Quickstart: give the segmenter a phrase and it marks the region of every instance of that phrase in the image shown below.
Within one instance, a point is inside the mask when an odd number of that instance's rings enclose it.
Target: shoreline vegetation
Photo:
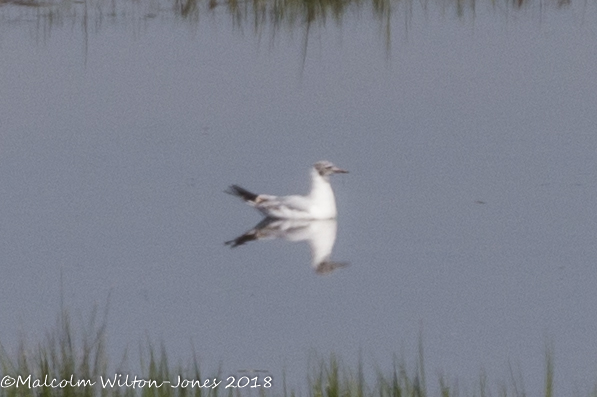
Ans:
[[[419,356],[413,368],[395,359],[391,368],[377,369],[373,380],[366,379],[360,359],[356,369],[348,367],[333,353],[329,358],[317,360],[308,373],[306,387],[299,390],[287,386],[285,379],[275,381],[267,371],[248,371],[234,377],[223,375],[221,369],[211,373],[203,371],[194,353],[188,366],[170,366],[164,346],[157,350],[150,342],[141,352],[141,373],[137,375],[127,375],[124,360],[108,375],[112,367],[105,353],[106,339],[105,313],[102,321],[97,322],[97,311],[93,312],[90,323],[80,332],[75,332],[71,324],[69,313],[63,309],[58,316],[56,328],[47,334],[44,342],[32,345],[22,339],[14,354],[10,354],[0,342],[0,397],[80,397],[135,397],[178,397],[257,396],[296,397],[300,396],[319,397],[417,397],[435,396],[440,397],[467,396],[553,396],[554,378],[553,350],[549,346],[546,350],[544,390],[532,390],[529,395],[512,376],[512,380],[495,389],[487,384],[487,375],[481,375],[474,391],[461,393],[453,380],[443,378],[428,380],[425,375],[423,345],[419,337]],[[438,394],[427,391],[428,381],[439,385]],[[597,387],[589,395],[597,397]]]

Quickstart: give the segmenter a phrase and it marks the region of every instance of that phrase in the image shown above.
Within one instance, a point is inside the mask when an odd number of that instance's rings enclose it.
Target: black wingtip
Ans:
[[[230,248],[235,248],[257,239],[257,234],[253,231],[251,231],[236,238],[232,240],[224,242],[225,245],[230,246]]]
[[[232,185],[224,192],[238,197],[239,197],[246,201],[250,201],[254,202],[257,199],[258,195],[251,192],[237,185]]]

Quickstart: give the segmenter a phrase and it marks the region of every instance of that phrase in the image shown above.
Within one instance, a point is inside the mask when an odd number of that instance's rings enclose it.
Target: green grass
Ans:
[[[108,375],[113,381],[115,374],[121,374],[119,380],[124,383],[127,372],[122,361],[111,374],[107,375],[111,367],[106,356],[105,314],[102,320],[98,322],[96,310],[92,315],[89,324],[79,333],[74,332],[68,312],[62,309],[58,317],[55,329],[41,342],[32,346],[23,339],[14,354],[10,354],[0,345],[0,374],[4,383],[6,375],[15,378],[19,376],[33,386],[36,379],[42,384],[37,387],[0,387],[0,397],[101,397],[234,397],[238,396],[323,397],[423,397],[432,395],[427,392],[422,337],[419,341],[419,354],[411,372],[405,363],[394,358],[391,368],[376,370],[377,375],[373,381],[366,382],[361,359],[355,368],[345,365],[337,355],[333,354],[328,358],[316,358],[312,364],[305,387],[298,391],[287,387],[285,379],[271,388],[225,388],[226,380],[219,369],[209,374],[201,370],[197,357],[193,354],[187,366],[171,366],[163,345],[157,348],[149,342],[140,355],[141,378],[155,381],[154,386],[166,381],[175,382],[179,375],[184,379],[212,380],[216,378],[224,382],[217,387],[211,388],[135,387],[131,387],[133,376],[129,375],[129,387],[100,387]],[[511,381],[496,390],[490,390],[487,384],[487,375],[481,374],[476,391],[462,395],[481,396],[518,397],[528,395],[511,370]],[[553,348],[547,345],[545,360],[545,385],[543,391],[534,391],[532,396],[554,397],[554,371]],[[438,377],[438,397],[448,397],[461,395],[456,387],[450,387],[450,380]],[[70,386],[84,380],[96,381],[96,386],[74,387]],[[43,386],[45,377],[48,383],[55,379],[54,385],[62,381],[65,387]],[[263,385],[264,374],[258,374]],[[597,397],[597,387],[591,395]],[[247,381],[255,375],[247,375]]]

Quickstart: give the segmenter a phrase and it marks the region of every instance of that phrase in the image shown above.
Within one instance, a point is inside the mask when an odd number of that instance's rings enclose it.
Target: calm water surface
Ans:
[[[189,21],[156,5],[103,19],[94,13],[84,25],[75,7],[51,23],[36,9],[0,6],[0,225],[0,334],[3,345],[13,350],[21,334],[36,342],[53,326],[62,293],[76,323],[84,324],[94,305],[105,306],[109,296],[108,336],[110,357],[117,363],[126,348],[133,357],[144,340],[164,341],[172,362],[187,362],[193,346],[206,369],[223,365],[225,375],[244,369],[265,369],[278,380],[285,369],[290,385],[304,386],[310,357],[337,352],[351,366],[361,353],[365,365],[385,367],[395,353],[415,366],[418,338],[422,335],[430,389],[442,373],[473,392],[483,370],[491,386],[520,373],[531,396],[543,390],[546,345],[554,344],[557,392],[590,391],[597,373],[596,216],[597,37],[595,4],[591,1],[568,4],[534,3],[518,9],[506,3],[465,9],[459,18],[455,4],[396,4],[389,30],[365,7],[347,12],[340,22],[313,23],[308,34],[302,23],[280,29],[235,23],[223,9]],[[326,158],[351,172],[333,179],[339,214],[333,259],[351,264],[323,277],[312,270],[309,245],[278,240],[254,243],[231,249],[222,244],[257,224],[261,216],[222,191],[233,182],[261,193],[284,194],[307,192],[309,165]]]

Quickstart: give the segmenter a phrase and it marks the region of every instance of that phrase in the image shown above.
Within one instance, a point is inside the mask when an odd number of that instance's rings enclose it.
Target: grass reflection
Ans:
[[[407,29],[415,7],[425,12],[434,8],[446,15],[452,14],[460,18],[474,17],[478,1],[495,10],[496,14],[533,7],[543,10],[547,8],[556,9],[571,5],[569,0],[0,0],[0,20],[15,22],[36,19],[41,32],[46,34],[51,28],[67,24],[80,25],[86,34],[94,30],[99,30],[104,23],[116,20],[137,23],[160,17],[164,18],[173,17],[191,24],[196,23],[205,15],[217,20],[224,19],[231,20],[234,27],[252,26],[255,33],[260,33],[266,28],[275,33],[281,30],[293,31],[299,29],[307,35],[314,26],[324,26],[329,19],[340,25],[346,16],[351,14],[370,15],[377,21],[388,48],[391,36],[392,22],[403,21]],[[399,14],[397,18],[391,18],[395,14]]]

